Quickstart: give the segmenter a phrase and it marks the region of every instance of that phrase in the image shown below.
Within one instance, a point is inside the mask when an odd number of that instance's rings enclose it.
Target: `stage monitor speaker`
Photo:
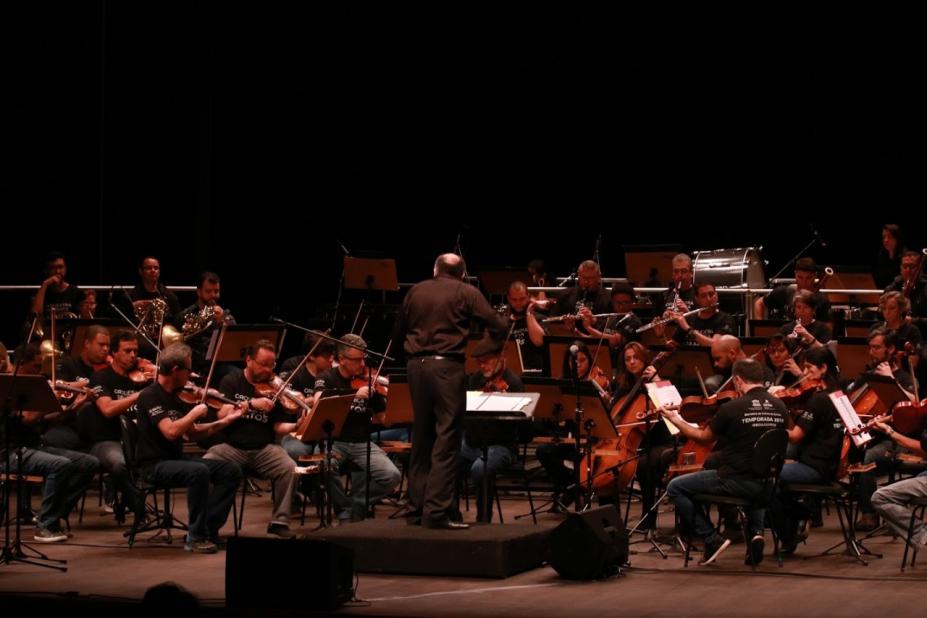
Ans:
[[[232,609],[267,609],[334,610],[352,599],[354,586],[354,550],[324,540],[229,537],[226,560],[226,606]],[[281,583],[289,581],[296,575],[300,583],[296,590],[281,589]]]
[[[562,578],[575,580],[589,580],[603,578],[617,573],[619,568],[627,562],[629,554],[629,538],[615,505],[608,505],[580,513],[569,514],[567,519],[554,529],[549,536],[550,564]]]

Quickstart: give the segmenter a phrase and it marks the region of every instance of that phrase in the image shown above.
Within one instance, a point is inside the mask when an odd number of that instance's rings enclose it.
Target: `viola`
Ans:
[[[387,377],[379,375],[379,372],[373,372],[373,382],[374,392],[384,397],[388,396],[388,389],[389,381]],[[370,376],[371,372],[370,368],[365,367],[363,373],[357,376],[352,377],[351,382],[351,389],[357,390],[365,386],[369,386],[371,381]]]
[[[283,385],[283,380],[278,376],[274,375],[271,381],[254,384],[255,390],[255,394],[261,397],[266,397],[274,401],[279,401],[284,408],[292,412],[299,410],[310,411],[310,406],[299,392],[289,387],[281,389]]]
[[[129,379],[136,383],[145,383],[153,381],[157,376],[158,366],[153,363],[149,360],[144,358],[138,358],[134,369],[130,370],[127,375]]]
[[[179,400],[187,404],[198,404],[203,397],[204,392],[204,388],[189,382],[175,394]],[[217,409],[222,407],[226,403],[235,406],[241,405],[243,402],[226,397],[220,392],[213,388],[205,389],[206,397],[204,401],[208,407]]]

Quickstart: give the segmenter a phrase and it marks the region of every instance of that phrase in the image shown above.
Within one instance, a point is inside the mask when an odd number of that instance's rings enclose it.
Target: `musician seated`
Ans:
[[[196,302],[178,313],[175,320],[175,326],[184,333],[184,342],[193,350],[193,371],[207,376],[210,370],[210,361],[205,357],[214,332],[223,322],[234,325],[235,321],[230,312],[219,306],[221,287],[219,275],[208,271],[200,274],[196,289]],[[213,371],[213,378],[218,381],[231,370],[231,366],[224,363],[217,363]]]
[[[611,290],[611,311],[622,315],[622,317],[606,319],[604,328],[600,331],[593,326],[590,319],[586,326],[587,331],[594,337],[603,338],[607,341],[610,349],[614,353],[613,362],[620,357],[620,352],[629,342],[639,340],[639,334],[635,331],[643,325],[640,319],[631,312],[635,299],[634,289],[629,284],[615,283]]]
[[[692,499],[697,494],[714,494],[735,496],[751,499],[759,497],[763,489],[763,481],[755,476],[752,467],[754,446],[758,439],[770,429],[787,427],[788,410],[782,402],[765,391],[763,366],[755,360],[743,359],[735,362],[733,368],[733,385],[740,396],[722,405],[705,428],[695,427],[686,422],[676,410],[660,410],[664,417],[677,426],[686,438],[702,443],[723,440],[724,445],[720,455],[720,467],[716,470],[705,470],[684,475],[671,480],[667,489],[668,496],[675,504],[680,522],[687,530],[705,539],[705,554],[702,564],[712,563],[732,542],[720,536],[701,510],[696,507]],[[749,512],[751,538],[748,557],[754,564],[762,560],[764,544],[764,519],[762,509]]]
[[[126,414],[131,418],[135,418],[135,407],[141,390],[146,386],[147,382],[137,382],[129,377],[129,371],[136,367],[139,344],[137,337],[129,331],[119,331],[112,339],[113,351],[111,364],[93,374],[89,383],[97,400],[79,411],[79,423],[81,438],[90,447],[90,454],[98,458],[103,469],[110,474],[104,481],[104,501],[107,511],[117,506],[135,509],[137,497],[134,487],[130,480],[122,447],[120,416]],[[121,505],[113,505],[117,490],[122,497]],[[117,521],[122,519],[122,508],[117,514]]]
[[[4,437],[0,434],[0,473],[21,471],[25,475],[44,475],[42,503],[33,537],[35,541],[45,543],[66,541],[69,535],[61,529],[61,520],[67,517],[91,482],[99,466],[98,460],[93,456],[73,450],[41,445],[39,430],[43,414],[23,409],[22,414],[14,414],[4,421],[6,428],[0,426],[0,433],[6,433],[10,451],[6,454]],[[16,350],[20,375],[41,375],[42,357],[38,344],[30,343]],[[11,468],[5,468],[8,460]]]
[[[927,322],[927,275],[922,266],[923,255],[915,251],[906,250],[902,255],[901,262],[901,273],[885,288],[885,292],[894,291],[902,292],[911,301],[911,315],[916,325],[924,332],[925,322]]]
[[[895,332],[896,347],[899,351],[904,350],[906,344],[910,343],[916,349],[921,343],[923,339],[921,331],[908,319],[911,311],[911,301],[899,291],[890,291],[883,294],[880,298],[880,310],[885,322],[875,324],[872,329],[881,328]]]
[[[832,331],[829,325],[815,317],[819,302],[814,293],[807,290],[800,290],[794,294],[792,305],[793,320],[783,325],[780,331],[790,343],[790,351],[794,352],[797,347],[808,349],[822,346],[832,339]]]
[[[737,331],[737,324],[732,316],[718,308],[719,298],[713,283],[702,282],[695,285],[695,302],[696,308],[702,308],[700,312],[687,318],[682,313],[675,311],[670,314],[678,325],[673,337],[673,341],[680,345],[697,345],[710,346],[715,335],[735,335]]]
[[[576,329],[580,334],[587,335],[582,319],[593,314],[608,313],[610,306],[610,295],[601,285],[601,271],[597,262],[590,260],[586,260],[577,267],[578,284],[560,297],[551,312],[551,317],[566,316],[563,323],[570,329]],[[601,318],[593,324],[600,331],[604,326],[605,318]],[[573,316],[580,316],[579,321]]]
[[[685,312],[692,308],[695,302],[694,273],[691,257],[683,252],[673,257],[671,261],[672,275],[672,285],[662,293],[662,307],[665,312]],[[668,314],[664,313],[664,318]]]
[[[154,485],[166,487],[187,487],[188,529],[184,550],[199,553],[216,553],[219,531],[227,519],[242,479],[241,467],[236,463],[195,457],[184,454],[183,445],[185,437],[193,439],[216,433],[242,415],[242,406],[225,405],[220,409],[221,419],[213,422],[198,423],[208,411],[205,403],[189,404],[181,400],[177,396],[189,380],[192,369],[192,351],[187,345],[177,343],[167,347],[160,355],[157,380],[143,390],[137,401],[138,435],[136,462],[141,478]]]
[[[258,385],[268,385],[274,376],[273,370],[276,360],[276,348],[270,340],[262,339],[248,347],[245,357],[245,368],[226,375],[218,386],[218,390],[230,398],[247,404],[245,411],[221,433],[220,443],[210,447],[204,458],[233,462],[274,483],[272,515],[266,533],[281,538],[292,538],[289,526],[295,478],[295,464],[276,439],[296,430],[296,426],[280,403],[258,393]],[[231,411],[229,406],[224,413]]]
[[[721,386],[729,385],[734,364],[737,360],[743,360],[748,358],[742,348],[740,340],[732,335],[722,335],[713,338],[711,345],[711,354],[714,368],[719,372],[705,380],[705,388],[709,394],[713,394],[719,390]],[[775,379],[771,369],[762,363],[760,366],[763,373],[762,383],[768,386]]]
[[[797,292],[806,291],[810,292],[814,299],[815,318],[823,322],[829,320],[830,306],[826,296],[818,291],[820,284],[816,280],[817,268],[813,259],[805,257],[796,261],[794,274],[795,280],[794,284],[776,286],[767,296],[757,298],[754,305],[754,318],[759,319],[776,319],[791,320],[795,319],[794,309],[794,297]]]
[[[335,351],[335,345],[327,340],[321,340],[311,333],[306,333],[304,343],[309,357],[290,382],[290,387],[298,392],[302,393],[307,400],[311,400],[315,391],[315,385],[320,375],[332,368]],[[281,444],[291,458],[298,464],[300,457],[309,455],[315,452],[317,446],[313,443],[305,443],[288,433],[281,439]],[[290,358],[283,362],[280,373],[280,378],[287,379],[290,373],[296,369],[305,357],[305,353]],[[310,483],[316,479],[316,475],[304,476],[300,481]]]
[[[489,446],[485,466],[482,459],[482,449],[470,445],[465,432],[460,451],[461,464],[469,470],[477,496],[477,522],[491,523],[493,508],[492,499],[496,472],[510,465],[515,461],[517,444],[493,444]],[[469,377],[468,390],[490,392],[525,392],[522,380],[506,367],[502,342],[497,342],[486,336],[473,348],[472,355],[479,364],[480,369]],[[487,475],[489,502],[485,505],[483,499],[483,476]]]
[[[542,370],[544,366],[544,354],[543,339],[546,332],[543,326],[537,318],[536,311],[543,305],[547,305],[549,301],[530,298],[526,284],[520,281],[513,281],[509,286],[507,292],[507,300],[510,311],[509,316],[511,331],[510,337],[518,345],[521,356],[523,368],[529,370]]]
[[[349,413],[340,433],[333,442],[333,452],[343,467],[354,463],[351,479],[352,494],[349,500],[339,482],[333,483],[333,498],[340,522],[359,521],[367,518],[367,446],[370,439],[372,414],[381,416],[386,407],[385,396],[371,391],[366,379],[361,379],[363,385],[357,388]],[[324,391],[331,390],[339,391],[352,390],[352,380],[365,374],[366,342],[359,335],[349,334],[343,337],[343,341],[351,345],[338,344],[337,351],[339,365],[319,375],[315,385],[314,408]],[[377,444],[370,444],[370,475],[369,502],[370,506],[390,494],[400,483],[400,473],[387,454]]]
[[[95,370],[105,365],[110,348],[110,335],[107,329],[98,325],[93,325],[86,330],[80,353],[76,356],[70,355],[63,359],[57,369],[55,379],[71,383],[89,381]],[[78,426],[78,415],[88,398],[84,395],[76,395],[60,414],[48,414],[43,420],[46,430],[43,436],[43,443],[47,445],[74,450],[85,450],[87,446],[86,441],[81,438]]]
[[[922,500],[927,493],[927,471],[923,471],[915,477],[895,482],[876,491],[872,497],[871,502],[873,507],[889,526],[894,534],[906,540],[908,527],[912,519],[912,510],[911,501],[917,499]],[[884,422],[877,422],[876,426],[902,449],[912,452],[927,459],[927,429],[917,439],[903,435]],[[927,546],[927,530],[922,519],[913,518],[914,526],[911,543],[918,548]]]
[[[819,383],[809,400],[801,406],[789,431],[789,444],[797,445],[796,460],[785,464],[780,474],[780,482],[783,486],[792,483],[827,483],[835,480],[845,431],[843,423],[828,395],[841,387],[836,361],[829,349],[823,347],[810,350],[804,358],[802,379],[807,383]],[[814,516],[811,510],[819,505],[801,505],[784,491],[780,501],[774,499],[772,505],[773,515],[785,553],[791,553],[807,535],[808,526],[803,524]]]
[[[781,334],[775,334],[769,338],[765,351],[766,365],[775,376],[771,388],[775,386],[788,387],[795,383],[803,373],[800,367],[788,349],[785,336]]]
[[[878,476],[889,472],[897,454],[901,450],[897,441],[879,431],[874,431],[874,440],[866,450],[863,459],[863,464],[876,463],[876,469],[859,474],[859,509],[860,515],[856,528],[862,531],[873,530],[879,526],[878,518],[871,503],[871,497],[876,492]],[[910,375],[896,363],[896,342],[894,333],[880,328],[871,331],[868,337],[869,345],[868,350],[870,359],[865,372],[853,383],[852,387],[862,387],[866,375],[879,375],[895,379],[899,387],[906,392],[909,398],[913,399],[913,381]],[[846,389],[852,393],[852,388]]]

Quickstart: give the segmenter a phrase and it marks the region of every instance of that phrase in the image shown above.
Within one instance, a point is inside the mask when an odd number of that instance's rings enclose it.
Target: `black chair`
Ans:
[[[917,555],[919,549],[918,546],[912,543],[912,539],[916,520],[924,520],[925,511],[927,511],[927,499],[913,499],[908,506],[912,508],[912,512],[905,541],[905,547],[901,567],[903,573],[907,564],[909,549],[911,553],[910,567],[914,568]]]
[[[164,533],[166,542],[172,543],[171,529],[185,531],[189,528],[185,523],[173,517],[171,487],[150,483],[143,478],[136,464],[135,456],[138,439],[138,430],[135,421],[127,418],[123,415],[120,419],[123,451],[130,481],[137,492],[138,504],[134,505],[134,515],[132,527],[124,533],[130,548],[134,545],[136,534],[153,530],[159,530],[149,541],[154,539]],[[158,505],[158,491],[163,491],[163,508]],[[147,503],[150,497],[152,506]]]
[[[754,497],[746,497],[712,494],[695,494],[692,499],[697,508],[702,508],[707,518],[712,504],[730,507],[736,511],[745,539],[749,543],[749,536],[747,512],[756,509],[768,509],[770,501],[777,488],[779,475],[784,462],[786,448],[788,443],[788,432],[784,429],[769,429],[755,443],[752,465],[752,472],[756,478],[764,482],[760,494]],[[772,529],[774,553],[780,566],[782,562],[776,531]],[[686,543],[684,558],[684,566],[688,566],[692,544],[690,537]],[[751,567],[755,570],[756,566],[752,554],[748,551]]]

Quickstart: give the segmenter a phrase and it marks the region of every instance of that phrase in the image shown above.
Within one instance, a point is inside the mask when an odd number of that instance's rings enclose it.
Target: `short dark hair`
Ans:
[[[513,280],[509,285],[507,289],[507,293],[515,291],[521,291],[528,292],[528,287],[526,283],[522,281],[518,280]]]
[[[795,271],[804,272],[809,272],[816,273],[817,269],[816,265],[813,259],[809,257],[804,257],[796,261],[795,266]]]
[[[220,283],[220,279],[219,275],[213,272],[209,271],[204,271],[199,275],[199,279],[195,289],[201,289],[206,282],[218,284]]]
[[[109,330],[102,326],[96,324],[89,326],[85,332],[84,338],[84,342],[92,341],[98,336],[102,334],[109,336]]]
[[[746,358],[734,362],[732,370],[732,375],[737,376],[746,382],[752,384],[763,384],[765,376],[763,366],[754,359]]]
[[[130,331],[121,330],[111,337],[110,345],[110,349],[116,353],[119,349],[121,342],[126,341],[138,341],[136,334]]]
[[[699,282],[696,282],[694,287],[695,289],[696,296],[703,287],[712,286],[710,287],[715,288],[715,284],[707,281],[703,281]]]
[[[883,344],[887,347],[897,347],[897,343],[898,339],[895,331],[884,327],[877,327],[870,332],[867,338],[867,342],[871,342],[874,338],[879,336],[883,337]]]
[[[307,352],[315,347],[315,349],[311,356],[325,356],[334,355],[335,351],[335,344],[326,339],[321,339],[312,333],[306,333],[304,340],[305,348]]]

